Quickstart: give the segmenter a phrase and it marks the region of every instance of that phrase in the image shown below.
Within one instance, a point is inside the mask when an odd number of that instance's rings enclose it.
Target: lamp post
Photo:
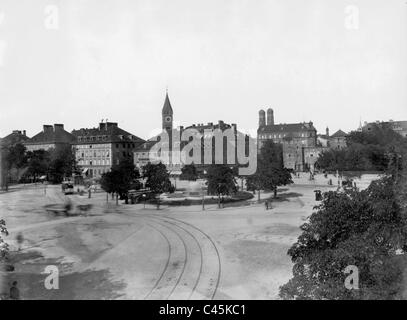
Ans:
[[[202,211],[205,211],[204,196],[205,196],[204,193],[204,184],[202,181],[201,183],[202,199]]]

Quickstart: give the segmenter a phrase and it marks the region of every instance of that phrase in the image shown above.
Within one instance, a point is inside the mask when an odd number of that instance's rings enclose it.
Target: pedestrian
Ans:
[[[19,232],[16,237],[16,238],[18,245],[18,251],[21,251],[21,247],[23,243],[24,239],[22,234],[23,233]]]
[[[10,299],[14,300],[18,300],[20,299],[20,295],[19,290],[17,287],[17,281],[14,281],[12,284],[11,288],[10,289]]]
[[[269,208],[269,203],[267,199],[265,202],[265,207],[267,211]]]

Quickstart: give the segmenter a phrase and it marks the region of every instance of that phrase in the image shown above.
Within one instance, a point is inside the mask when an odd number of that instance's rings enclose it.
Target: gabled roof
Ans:
[[[162,111],[162,114],[173,114],[173,112],[170,101],[168,95],[168,91],[166,94],[165,100]]]
[[[261,126],[258,130],[259,133],[279,133],[283,132],[288,133],[311,131],[316,131],[315,127],[314,127],[312,122],[307,123],[302,123],[282,124]]]
[[[0,139],[3,144],[6,145],[10,145],[18,143],[22,143],[28,140],[30,138],[25,135],[25,130],[24,133],[18,130],[13,131],[13,132],[6,136],[2,139]]]
[[[56,129],[51,126],[48,126],[48,129],[42,131],[35,135],[30,139],[25,142],[25,144],[40,144],[45,143],[49,144],[56,143],[72,143],[75,141],[75,137],[70,133],[61,128]]]
[[[76,140],[76,144],[93,143],[105,143],[128,142],[135,142],[141,144],[146,141],[118,127],[116,123],[108,123],[101,123],[99,128],[84,128],[77,130],[73,130],[72,133]],[[102,139],[98,139],[98,137],[102,137]]]
[[[345,137],[347,136],[347,133],[343,132],[345,131],[339,130],[336,132],[331,136],[330,137],[330,138],[334,138]]]

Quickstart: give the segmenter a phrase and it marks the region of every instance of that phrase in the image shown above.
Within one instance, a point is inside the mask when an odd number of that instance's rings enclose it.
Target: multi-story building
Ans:
[[[259,110],[259,125],[257,133],[258,145],[258,149],[259,153],[264,141],[271,140],[275,143],[283,144],[283,154],[284,164],[286,168],[301,171],[308,169],[312,170],[320,152],[324,149],[317,144],[317,131],[311,122],[284,124],[274,124],[274,111],[270,107],[267,111],[267,124],[266,121],[266,114],[264,110]]]
[[[44,125],[42,131],[35,135],[30,139],[26,140],[24,143],[28,151],[33,151],[42,149],[44,150],[55,149],[61,146],[67,146],[72,145],[75,141],[75,137],[70,133],[64,130],[64,124],[54,124],[54,126],[50,125]]]
[[[168,132],[169,144],[167,150],[163,152],[159,151],[153,149],[158,140],[156,136],[143,143],[134,151],[134,161],[136,166],[140,168],[150,162],[153,163],[161,162],[166,165],[168,171],[174,176],[179,175],[187,157],[194,158],[194,164],[199,172],[204,172],[206,166],[211,163],[206,163],[209,157],[205,158],[205,154],[211,153],[212,164],[216,163],[216,153],[219,150],[215,150],[216,143],[214,143],[215,136],[214,132],[219,129],[222,133],[231,128],[232,137],[223,142],[222,155],[222,163],[227,163],[227,155],[228,150],[233,150],[236,160],[236,154],[237,150],[236,146],[237,136],[243,133],[238,132],[236,124],[228,124],[221,120],[216,123],[201,124],[195,124],[185,127],[181,126],[177,128],[173,129],[173,111],[167,92],[162,110],[162,132]],[[187,131],[194,134],[192,141],[181,141],[182,134]],[[198,149],[200,153],[200,157],[195,157],[194,153]],[[189,146],[188,151],[184,151],[187,144]],[[232,166],[237,165],[237,160],[235,162]],[[173,161],[177,159],[180,161]]]
[[[101,122],[98,128],[82,129],[72,131],[72,135],[76,138],[73,146],[77,163],[82,170],[83,174],[89,177],[99,177],[104,173],[109,171],[113,165],[118,165],[122,160],[127,159],[133,161],[133,153],[140,145],[144,143],[144,140],[118,127],[118,124],[113,122]]]

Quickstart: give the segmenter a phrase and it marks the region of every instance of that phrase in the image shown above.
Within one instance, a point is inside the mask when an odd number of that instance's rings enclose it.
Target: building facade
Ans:
[[[221,160],[222,163],[228,163],[227,159],[227,155],[228,150],[236,155],[237,150],[236,145],[238,135],[243,133],[238,132],[236,124],[228,124],[221,120],[216,123],[198,124],[194,124],[184,127],[173,128],[173,120],[174,114],[167,92],[162,110],[162,130],[168,134],[168,145],[165,151],[156,150],[155,146],[158,140],[156,136],[143,143],[134,151],[134,163],[140,169],[145,165],[149,163],[156,163],[161,162],[166,165],[168,171],[175,176],[181,174],[181,170],[184,165],[187,158],[194,158],[193,162],[199,172],[205,172],[205,167],[211,163],[206,163],[209,158],[208,153],[211,154],[210,158],[213,165],[216,161],[215,138],[214,132],[219,129],[222,133],[231,128],[232,135],[229,139],[223,140]],[[182,134],[186,132],[194,134],[189,141],[181,141]],[[199,150],[200,156],[193,153]],[[185,146],[189,149],[185,152]]]
[[[101,122],[98,128],[92,128],[88,129],[84,128],[72,131],[72,135],[76,138],[73,146],[78,167],[82,169],[83,174],[91,178],[98,178],[104,173],[109,171],[113,165],[117,165],[125,159],[133,161],[133,153],[144,141],[144,140],[118,127],[118,124],[113,122]]]
[[[329,147],[330,149],[339,150],[343,149],[347,147],[347,138],[348,134],[341,130],[339,130],[336,132],[331,136],[329,136]]]
[[[303,171],[308,169],[313,170],[315,163],[316,162],[320,152],[322,152],[324,148],[317,143],[317,131],[311,122],[284,124],[274,124],[274,111],[270,107],[267,111],[267,123],[266,120],[266,113],[263,109],[259,111],[259,126],[257,132],[258,151],[259,153],[264,142],[270,140],[276,143],[282,144],[283,148],[283,154],[284,164],[286,168],[298,171]]]

